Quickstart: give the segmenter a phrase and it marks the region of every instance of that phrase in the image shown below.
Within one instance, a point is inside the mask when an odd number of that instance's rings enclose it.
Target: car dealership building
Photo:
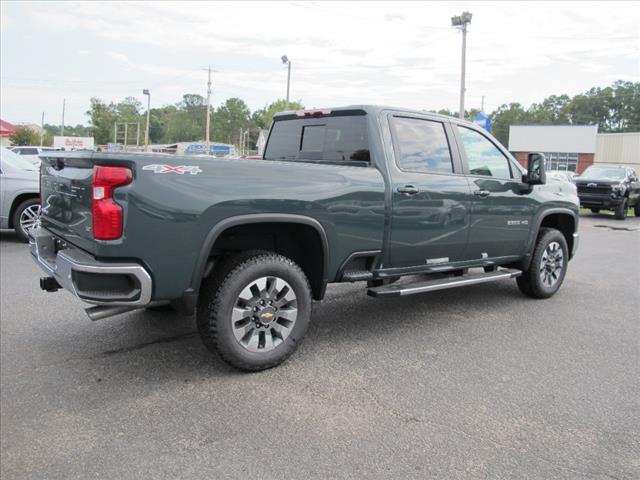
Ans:
[[[640,167],[640,132],[618,133],[598,133],[598,125],[515,125],[510,127],[509,138],[509,150],[514,154],[521,165],[527,167],[527,155],[531,152],[543,152],[547,158],[546,168],[552,170],[566,170],[580,174],[589,166],[595,163],[622,164],[636,168]]]

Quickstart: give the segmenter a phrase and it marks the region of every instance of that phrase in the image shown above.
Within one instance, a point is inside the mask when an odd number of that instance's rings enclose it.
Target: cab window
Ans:
[[[443,123],[439,122],[415,118],[399,117],[393,117],[392,122],[395,140],[398,152],[397,158],[398,166],[401,170],[422,173],[453,173],[452,157]]]
[[[457,126],[458,130],[468,162],[470,175],[498,177],[499,178],[512,178],[511,171],[507,157],[487,138],[478,132],[469,128],[461,126]]]

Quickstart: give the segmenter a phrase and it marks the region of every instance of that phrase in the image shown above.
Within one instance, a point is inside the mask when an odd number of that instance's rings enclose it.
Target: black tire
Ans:
[[[230,365],[244,371],[259,371],[277,366],[285,360],[294,352],[305,333],[310,322],[312,301],[310,287],[307,277],[298,265],[290,259],[275,253],[263,251],[251,251],[235,255],[224,262],[216,269],[211,277],[205,280],[201,286],[197,309],[197,325],[202,341],[209,350],[217,352],[224,361]],[[295,296],[297,313],[287,337],[270,350],[261,352],[248,350],[234,334],[234,325],[232,319],[232,313],[243,290],[252,286],[259,278],[276,277],[287,283]],[[247,328],[251,329],[250,333],[258,330],[258,338],[265,349],[265,337],[259,331],[265,326],[253,327],[258,324],[258,316],[247,321]],[[274,333],[271,342],[277,338]]]
[[[598,208],[592,208],[590,209],[592,213],[596,214],[600,213],[600,209]]]
[[[517,285],[524,294],[533,298],[548,298],[555,294],[562,284],[567,270],[569,257],[567,243],[562,233],[556,229],[550,228],[541,228],[535,245],[532,259],[528,270],[524,271],[520,277],[517,277]],[[558,244],[561,250],[563,262],[561,268],[553,285],[547,285],[541,276],[543,271],[541,268],[543,261],[543,256],[548,247],[554,243]]]
[[[634,214],[636,217],[640,217],[640,199],[639,199],[634,207]]]
[[[618,220],[622,220],[626,219],[627,215],[628,207],[628,199],[624,198],[622,202],[616,207],[615,212],[615,218]]]
[[[26,210],[39,204],[40,202],[39,198],[35,197],[34,198],[30,198],[20,203],[15,210],[13,214],[12,220],[12,224],[19,239],[24,242],[28,242],[28,233],[26,229],[22,226],[21,222],[21,218]]]

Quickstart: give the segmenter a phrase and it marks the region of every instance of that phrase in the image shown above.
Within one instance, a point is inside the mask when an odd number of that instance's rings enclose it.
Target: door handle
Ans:
[[[491,193],[490,191],[486,190],[475,190],[473,193],[473,194],[482,198],[484,198],[488,197]]]
[[[405,185],[405,186],[397,188],[397,192],[407,195],[414,195],[418,193],[419,193],[419,189],[412,185]]]

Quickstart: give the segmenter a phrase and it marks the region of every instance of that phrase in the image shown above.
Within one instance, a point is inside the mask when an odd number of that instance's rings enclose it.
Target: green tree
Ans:
[[[508,145],[509,133],[509,127],[512,125],[520,125],[529,123],[530,115],[522,106],[520,103],[511,103],[502,105],[490,115],[492,122],[492,133],[504,146]]]
[[[11,141],[12,145],[20,146],[31,145],[39,145],[40,141],[40,135],[33,130],[27,127],[17,127],[16,132],[9,136],[9,140]]]
[[[95,97],[90,99],[90,109],[85,113],[89,116],[90,130],[97,144],[105,144],[113,141],[114,128],[118,115],[115,105],[113,103],[107,104]]]
[[[250,111],[248,107],[244,101],[238,98],[228,98],[225,103],[217,108],[215,113],[213,125],[214,139],[218,142],[240,145],[240,130],[246,130],[251,126]]]

